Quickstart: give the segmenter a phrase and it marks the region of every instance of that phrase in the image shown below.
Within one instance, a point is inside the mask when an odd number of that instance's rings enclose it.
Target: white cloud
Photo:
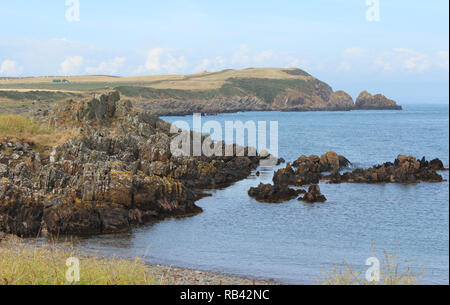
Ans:
[[[345,61],[341,62],[341,63],[339,67],[339,70],[344,71],[350,71],[352,67],[351,67],[350,63],[349,63]]]
[[[387,59],[385,59],[386,56],[384,55],[380,55],[382,56],[378,56],[375,60],[375,65],[381,68],[382,70],[387,71],[392,71],[393,69],[393,68],[390,62],[389,63]]]
[[[70,57],[69,57],[60,64],[61,71],[60,72],[65,75],[69,75],[78,73],[80,70],[84,60],[82,56],[72,56]]]
[[[256,62],[261,63],[265,63],[270,60],[274,58],[274,52],[270,50],[265,50],[256,55],[254,59],[255,59]]]
[[[166,71],[170,73],[174,73],[176,72],[180,73],[185,70],[187,66],[187,62],[185,56],[183,56],[175,57],[168,53],[167,57],[167,61],[163,66],[163,67]]]
[[[158,71],[161,69],[160,62],[160,58],[162,54],[165,51],[161,48],[153,48],[155,49],[151,49],[148,53],[146,61],[145,66],[146,69],[152,71]]]
[[[432,67],[430,59],[428,55],[411,49],[405,48],[396,48],[391,51],[387,51],[382,53],[375,58],[375,66],[384,70],[385,71],[396,71],[419,72],[424,72]]]
[[[403,68],[407,69],[407,70],[411,71],[415,70],[421,72],[428,69],[430,67],[430,63],[428,55],[420,53],[416,51],[410,49],[404,48],[397,48],[393,50],[396,52],[397,57],[401,64]]]
[[[361,57],[365,55],[366,53],[367,52],[363,49],[358,47],[350,47],[352,48],[348,48],[343,51],[342,56],[347,57]]]
[[[22,68],[18,66],[17,62],[12,60],[8,60],[8,59],[3,61],[0,67],[0,75],[2,74],[6,76],[17,76],[22,70]]]
[[[249,56],[250,51],[249,47],[247,45],[243,44],[239,47],[239,48],[233,55],[231,63],[234,64],[245,66],[248,66],[250,62],[250,54]]]
[[[86,72],[90,74],[116,74],[125,61],[125,57],[116,57],[111,61],[105,62],[101,62],[98,66],[94,67],[88,67],[86,68]]]
[[[448,70],[449,68],[449,52],[447,51],[439,51],[438,54],[438,66],[440,67]]]
[[[217,56],[217,57],[213,59],[209,59],[207,58],[202,60],[200,64],[195,67],[193,72],[195,73],[200,72],[211,70],[216,71],[222,69],[226,67],[227,60],[221,56]]]

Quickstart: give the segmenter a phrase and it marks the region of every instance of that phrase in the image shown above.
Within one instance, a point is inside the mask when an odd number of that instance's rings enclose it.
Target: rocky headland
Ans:
[[[372,95],[364,90],[355,102],[349,94],[341,90],[334,91],[331,86],[300,69],[293,68],[291,69],[274,69],[266,71],[267,75],[276,74],[276,78],[263,78],[260,69],[228,70],[217,72],[210,75],[191,77],[165,84],[165,88],[155,88],[139,86],[120,86],[116,89],[123,95],[133,100],[135,104],[144,109],[149,110],[159,115],[188,115],[195,113],[214,114],[247,111],[340,111],[361,110],[399,110],[403,108],[381,94]],[[209,84],[209,76],[213,82],[221,78],[221,85],[214,89],[202,90],[188,90],[189,85],[205,82]]]
[[[295,68],[249,68],[238,70],[229,69],[215,72],[206,72],[188,75],[166,75],[134,78],[105,76],[84,76],[83,80],[67,78],[68,83],[48,83],[51,78],[42,78],[22,80],[14,80],[13,84],[0,82],[0,112],[21,113],[28,113],[37,108],[49,108],[53,103],[71,98],[79,100],[105,91],[104,81],[107,81],[109,88],[116,90],[124,97],[130,100],[137,109],[149,110],[158,115],[189,115],[195,113],[214,114],[247,111],[322,111],[379,110],[398,110],[402,108],[397,103],[381,94],[372,95],[364,90],[355,101],[349,94],[341,90],[335,90],[329,85],[301,69]]]
[[[182,157],[172,155],[170,148],[171,139],[178,134],[170,134],[170,125],[151,113],[134,111],[130,101],[121,100],[119,93],[115,91],[79,102],[68,100],[51,111],[39,112],[35,114],[41,121],[59,130],[76,131],[76,135],[69,140],[55,147],[43,147],[31,141],[18,138],[2,138],[0,145],[0,231],[21,236],[36,236],[40,234],[71,234],[88,235],[123,231],[152,220],[193,215],[202,212],[194,202],[206,195],[201,189],[222,187],[245,178],[258,166],[260,158],[256,156],[228,157]],[[233,145],[234,151],[241,148]]]

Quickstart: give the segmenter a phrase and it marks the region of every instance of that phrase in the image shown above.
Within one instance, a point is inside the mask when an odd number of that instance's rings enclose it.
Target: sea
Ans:
[[[315,284],[336,268],[348,265],[364,274],[371,266],[366,264],[373,256],[383,265],[386,257],[395,258],[401,272],[408,268],[417,273],[423,269],[420,279],[423,284],[449,284],[449,172],[440,172],[446,181],[442,183],[419,183],[415,185],[391,184],[334,184],[320,183],[321,192],[328,198],[325,203],[310,204],[295,200],[277,204],[261,203],[247,196],[248,189],[261,183],[271,183],[274,171],[282,166],[260,167],[247,178],[226,188],[206,191],[212,195],[196,202],[205,211],[196,216],[150,223],[126,233],[95,236],[79,240],[79,246],[84,250],[127,257],[140,256],[148,262],[224,273],[253,278],[270,279],[289,284]],[[295,112],[249,112],[222,114],[201,117],[203,122],[216,121],[225,126],[225,121],[260,122],[278,122],[278,155],[290,163],[302,155],[319,155],[332,150],[350,160],[353,167],[366,168],[389,161],[393,162],[399,154],[441,159],[445,167],[449,168],[449,105],[404,105],[403,111]],[[161,117],[168,123],[183,120],[192,125],[193,116],[169,117]]]

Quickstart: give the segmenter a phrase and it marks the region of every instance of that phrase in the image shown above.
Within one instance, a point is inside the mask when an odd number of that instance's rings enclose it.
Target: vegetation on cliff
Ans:
[[[351,96],[343,91],[335,91],[328,85],[300,69],[292,68],[288,69],[266,68],[251,68],[239,70],[227,70],[186,75],[171,75],[132,77],[113,77],[101,76],[69,77],[66,83],[54,83],[51,78],[12,79],[0,81],[0,88],[8,88],[7,93],[0,93],[0,104],[9,107],[20,105],[21,108],[53,101],[58,99],[86,97],[106,88],[114,88],[138,106],[160,115],[182,115],[196,112],[213,113],[268,110],[287,111],[345,110],[364,109],[401,109],[395,102],[380,95],[366,96],[355,104]],[[18,90],[35,90],[30,92],[17,91]],[[5,101],[17,101],[17,103],[7,103]],[[53,92],[48,90],[60,90]]]

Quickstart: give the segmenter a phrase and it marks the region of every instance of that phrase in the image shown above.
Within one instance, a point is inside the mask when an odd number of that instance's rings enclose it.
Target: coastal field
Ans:
[[[278,79],[303,79],[312,77],[305,72],[296,72],[301,70],[293,68],[249,68],[247,69],[237,70],[229,69],[217,72],[207,72],[185,75],[155,75],[145,76],[123,77],[102,75],[82,76],[69,76],[65,77],[59,76],[30,77],[18,78],[0,78],[0,90],[23,89],[69,91],[80,91],[102,89],[106,87],[113,87],[127,85],[132,85],[163,89],[194,90],[207,90],[220,88],[229,78],[255,78]]]
[[[226,98],[231,99],[235,97],[255,96],[268,103],[272,103],[278,94],[290,89],[311,92],[319,81],[302,70],[294,68],[287,69],[279,68],[249,68],[240,70],[234,70],[230,69],[217,72],[207,72],[185,75],[160,75],[125,77],[99,75],[85,76],[74,76],[64,77],[60,76],[50,77],[0,78],[0,112],[20,113],[27,112],[31,109],[50,106],[56,102],[69,99],[77,99],[88,98],[95,94],[109,90],[116,89],[123,95],[137,104],[147,103],[147,101],[158,99],[170,99],[174,98],[186,100],[208,100],[216,98]],[[163,109],[166,105],[160,105]]]

